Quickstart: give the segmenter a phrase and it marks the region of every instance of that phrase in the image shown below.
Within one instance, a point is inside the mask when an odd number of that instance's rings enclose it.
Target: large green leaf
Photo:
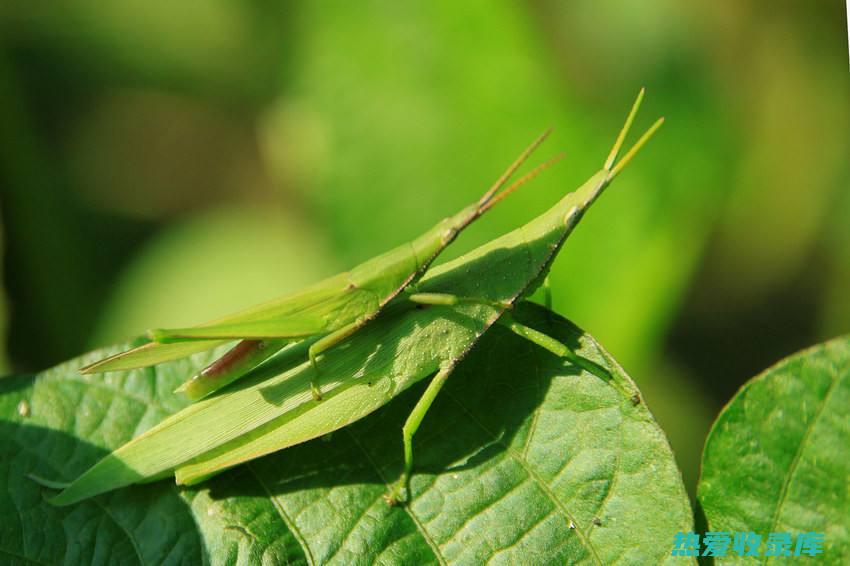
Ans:
[[[724,410],[714,425],[705,447],[702,475],[699,486],[699,499],[711,531],[754,532],[765,538],[772,532],[804,533],[815,532],[825,534],[823,559],[828,562],[846,564],[850,559],[850,462],[847,451],[850,446],[850,336],[822,344],[782,361],[747,383]]]
[[[0,534],[0,552],[13,562],[200,562],[344,563],[380,561],[394,563],[567,562],[660,562],[669,556],[674,532],[691,530],[690,509],[668,443],[644,404],[625,397],[607,382],[584,372],[497,326],[490,331],[452,377],[416,435],[417,472],[412,481],[413,501],[408,507],[388,507],[382,497],[402,466],[400,427],[424,385],[413,387],[385,408],[333,435],[251,462],[193,488],[176,488],[172,479],[124,489],[69,507],[55,508],[45,503],[43,489],[25,477],[29,473],[60,480],[72,480],[103,455],[183,406],[169,391],[209,359],[209,353],[146,370],[80,377],[74,369],[107,353],[101,351],[40,374],[6,379],[1,398],[4,491],[0,492],[0,509],[8,519]],[[542,308],[524,305],[517,314],[524,321],[580,348],[581,354],[627,379],[617,364],[589,336]]]

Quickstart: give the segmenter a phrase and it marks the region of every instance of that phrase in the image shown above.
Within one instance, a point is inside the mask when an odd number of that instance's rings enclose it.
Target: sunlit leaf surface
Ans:
[[[410,563],[478,563],[484,561],[550,563],[662,562],[669,557],[674,532],[692,530],[689,506],[668,443],[643,403],[627,397],[607,382],[576,368],[502,329],[493,328],[452,377],[416,436],[417,472],[412,481],[413,501],[408,507],[389,507],[382,498],[402,464],[400,426],[425,384],[417,385],[380,411],[337,433],[238,467],[194,488],[177,488],[171,480],[122,489],[73,506],[56,508],[45,503],[46,490],[25,477],[30,474],[69,482],[105,454],[183,406],[170,390],[209,359],[207,353],[147,370],[79,377],[75,368],[107,353],[98,352],[35,376],[19,376],[2,381],[2,475],[7,487],[0,495],[0,506],[8,520],[0,535],[0,552],[14,561],[115,563],[196,563],[206,556],[211,562],[340,563],[383,561]],[[566,321],[538,307],[524,306],[519,316],[563,341],[581,343],[580,353],[628,381],[620,368],[593,340]]]
[[[824,534],[824,553],[818,557],[828,563],[845,564],[850,560],[850,460],[846,451],[850,443],[850,338],[844,337],[817,346],[784,360],[747,383],[726,408],[715,423],[705,449],[698,497],[712,531],[753,532],[765,537],[772,532],[788,532],[794,537],[801,533],[814,532]]]

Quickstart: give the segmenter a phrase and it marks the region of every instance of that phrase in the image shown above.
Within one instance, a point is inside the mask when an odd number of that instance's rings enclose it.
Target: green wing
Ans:
[[[129,370],[157,364],[181,358],[214,348],[227,342],[227,340],[204,340],[202,341],[184,342],[169,344],[149,343],[112,356],[89,365],[79,371],[84,374]]]
[[[151,339],[158,343],[167,344],[210,339],[251,339],[274,338],[302,338],[324,332],[329,324],[320,317],[295,315],[285,318],[277,319],[229,323],[186,328],[166,329],[154,329],[149,332]]]
[[[344,272],[317,283],[303,290],[215,320],[191,329],[180,329],[194,331],[206,327],[213,328],[244,323],[249,324],[257,320],[271,320],[284,321],[291,317],[298,322],[291,322],[291,330],[299,330],[298,337],[304,337],[304,328],[294,328],[298,325],[315,324],[316,320],[331,316],[350,299],[349,272]],[[214,348],[235,337],[220,335],[216,337],[186,337],[160,342],[153,342],[115,355],[82,368],[80,372],[85,374],[134,369],[157,364],[177,359]],[[246,337],[239,335],[234,338]]]

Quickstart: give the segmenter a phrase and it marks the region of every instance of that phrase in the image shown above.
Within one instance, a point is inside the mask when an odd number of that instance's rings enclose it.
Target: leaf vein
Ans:
[[[621,450],[613,450],[614,456],[614,469],[611,477],[608,483],[607,490],[603,499],[597,507],[596,513],[596,517],[601,519],[600,516],[609,502],[613,494],[621,472],[621,465],[620,467],[621,458],[620,454]],[[621,420],[618,429],[619,435],[618,446],[622,447],[623,443],[623,424]],[[592,522],[588,529],[588,536],[590,536],[596,524]]]
[[[116,519],[110,512],[107,506],[102,503],[98,498],[92,498],[90,501],[96,506],[100,508],[103,512],[111,521],[115,523],[118,528],[125,533],[137,555],[141,564],[145,564],[142,554],[133,535],[120,523]],[[18,448],[23,451],[32,455],[40,461],[45,463],[59,478],[64,477],[62,473],[51,460],[46,459],[39,453],[32,449],[26,444],[13,437]]]
[[[441,565],[446,565],[447,562],[435,541],[431,537],[424,526],[411,510],[407,504],[401,506],[408,515],[430,548]],[[364,455],[366,459],[387,488],[389,489],[390,483],[356,436],[347,428],[344,429],[349,435],[355,444]]]
[[[831,395],[835,390],[838,382],[840,378],[836,378],[831,381],[828,391],[821,401],[813,417],[807,425],[785,477],[778,497],[775,511],[771,521],[771,526],[768,532],[775,532],[779,519],[787,494],[788,489],[795,473],[809,436],[823,412]],[[769,561],[770,557],[764,556],[761,564],[765,564]]]
[[[534,367],[535,377],[534,381],[538,399],[538,403],[532,413],[531,418],[532,419],[523,449],[522,454],[523,458],[527,458],[538,425],[543,399],[543,389],[541,386],[541,375],[539,359],[539,354],[533,347],[531,350],[534,361]]]
[[[4,548],[0,548],[0,552],[12,557],[22,560],[28,563],[37,564],[41,566],[50,566],[46,563],[42,562],[36,560],[9,550]]]
[[[346,544],[353,532],[354,528],[373,506],[376,499],[372,499],[368,506],[364,507],[353,521],[349,521],[352,527],[348,529],[343,538],[338,544],[332,555],[328,558],[327,562],[331,562],[334,558]]]
[[[277,496],[273,495],[267,484],[256,470],[252,462],[248,462],[245,466],[256,479],[262,489],[266,492],[274,507],[281,519],[296,539],[304,552],[308,564],[312,565],[316,563],[309,546],[297,526],[291,521]]]
[[[529,478],[527,476],[518,483],[502,493],[495,499],[487,503],[481,508],[477,510],[463,521],[455,530],[455,535],[460,534],[469,524],[472,521],[480,515],[493,507],[503,500],[516,490],[520,488]],[[479,475],[479,479],[484,477],[485,474],[495,469],[499,465],[494,465],[487,469],[484,474]]]
[[[589,540],[572,515],[545,482],[527,462],[512,448],[503,441],[500,436],[494,434],[481,422],[475,416],[461,401],[449,392],[446,392],[449,398],[453,400],[463,411],[467,413],[471,420],[492,437],[494,442],[502,445],[507,453],[519,463],[526,471],[536,483],[543,492],[561,512],[575,527],[573,530],[593,556],[594,561],[598,564],[603,564],[598,554],[594,545]]]

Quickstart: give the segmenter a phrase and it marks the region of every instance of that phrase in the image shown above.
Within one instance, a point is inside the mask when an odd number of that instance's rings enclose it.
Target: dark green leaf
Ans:
[[[106,354],[102,351],[33,377],[25,376],[5,380],[1,400],[4,491],[0,495],[0,508],[8,519],[0,537],[0,552],[12,561],[119,563],[197,563],[205,556],[213,563],[254,562],[341,563],[382,561],[396,563],[480,563],[486,561],[550,563],[660,562],[669,556],[674,532],[691,530],[690,509],[667,441],[644,405],[625,397],[612,386],[498,327],[489,332],[449,381],[416,436],[417,472],[412,481],[413,499],[409,507],[388,507],[381,497],[398,474],[402,463],[400,427],[425,383],[416,386],[373,415],[325,439],[309,442],[237,468],[195,488],[176,488],[172,479],[120,490],[74,506],[54,509],[42,497],[51,493],[25,477],[30,473],[64,482],[73,479],[102,456],[181,407],[170,390],[209,359],[208,353],[148,370],[80,377],[74,369]],[[526,305],[516,314],[525,322],[579,347],[582,355],[627,379],[615,362],[588,336],[544,309]]]
[[[845,337],[822,344],[786,359],[747,383],[720,415],[713,427],[705,448],[702,476],[698,490],[700,502],[712,531],[753,532],[765,537],[772,532],[789,532],[794,538],[798,533],[817,532],[825,535],[823,560],[830,563],[845,564],[850,560],[850,460],[850,338]]]

